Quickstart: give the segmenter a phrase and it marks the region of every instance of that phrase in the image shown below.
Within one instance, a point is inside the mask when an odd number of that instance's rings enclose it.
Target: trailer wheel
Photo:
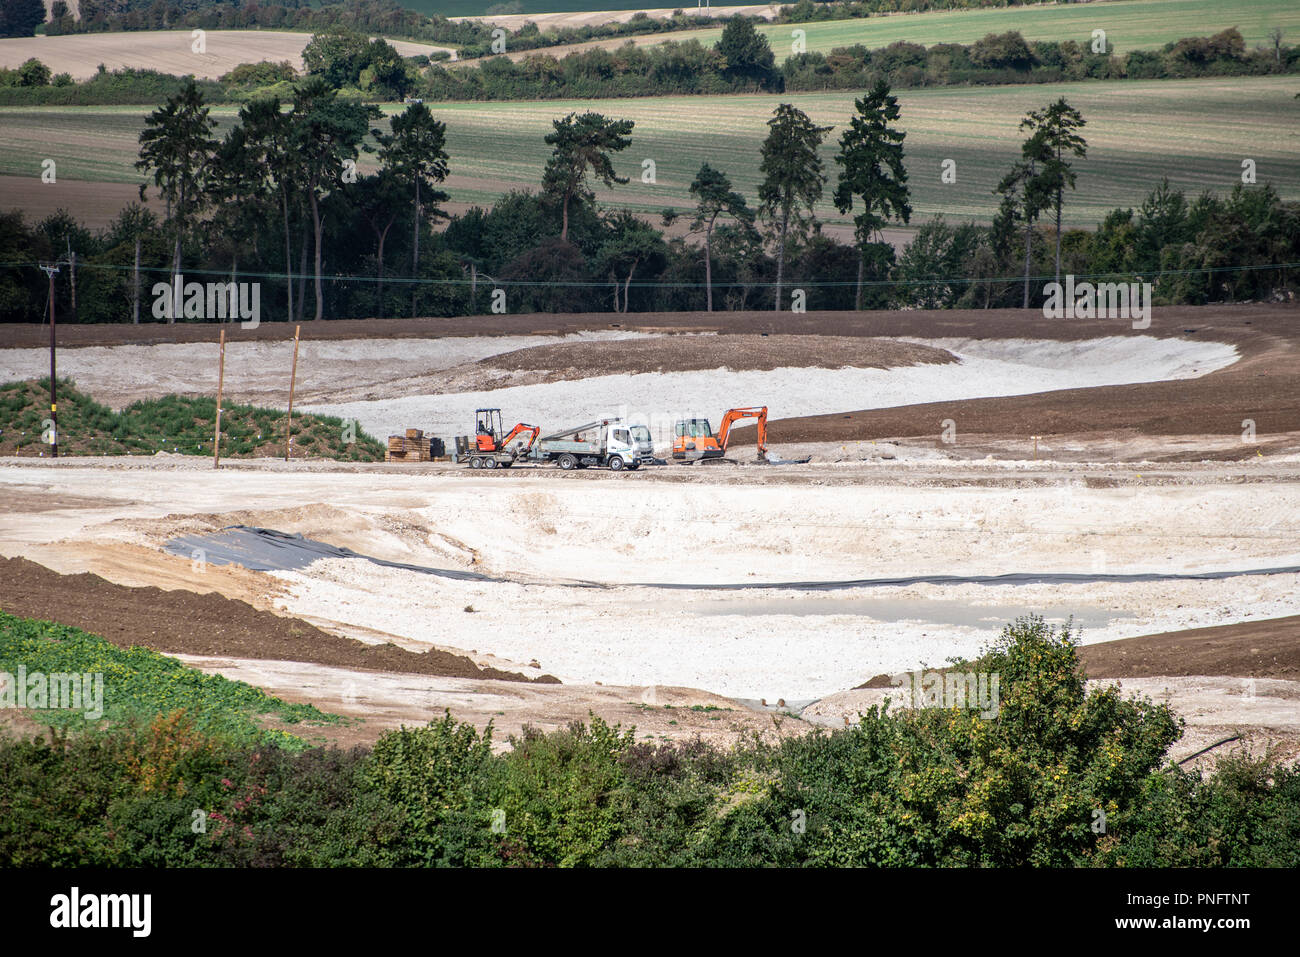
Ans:
[[[577,465],[577,459],[572,455],[567,453],[560,456],[558,460],[559,467],[563,470],[573,470]]]
[[[625,464],[623,459],[619,456],[615,455],[608,460],[608,467],[611,471],[616,472],[622,471]]]
[[[482,460],[478,457],[471,458],[469,463],[471,468],[476,470],[482,468]]]
[[[485,457],[483,460],[483,468],[491,470],[497,468],[497,460],[493,457]]]

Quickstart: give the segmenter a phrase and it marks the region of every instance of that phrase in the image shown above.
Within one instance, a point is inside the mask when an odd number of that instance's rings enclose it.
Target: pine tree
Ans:
[[[782,287],[790,221],[800,208],[806,208],[810,214],[821,195],[826,179],[817,149],[832,127],[816,127],[807,115],[790,104],[780,104],[768,122],[770,132],[761,147],[760,170],[765,177],[759,188],[760,211],[778,225],[777,274],[773,309],[780,312]]]
[[[857,113],[840,139],[840,152],[834,159],[842,167],[834,197],[837,209],[843,214],[852,211],[855,195],[861,198],[863,210],[854,217],[855,239],[860,253],[855,296],[855,309],[861,309],[863,271],[869,245],[883,245],[881,231],[889,220],[896,217],[906,224],[911,219],[910,193],[903,161],[903,141],[906,134],[890,127],[900,116],[897,98],[891,95],[887,83],[879,80],[870,94],[854,103]]]

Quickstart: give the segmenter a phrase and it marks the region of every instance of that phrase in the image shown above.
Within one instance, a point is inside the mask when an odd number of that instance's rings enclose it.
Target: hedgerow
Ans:
[[[875,707],[849,729],[814,732],[773,742],[752,736],[724,749],[698,740],[654,745],[597,718],[548,733],[527,729],[498,754],[490,725],[483,733],[446,715],[428,726],[387,731],[372,749],[299,751],[199,728],[184,711],[157,716],[148,727],[0,743],[0,860],[14,866],[85,863],[130,866],[1058,866],[1297,866],[1300,862],[1300,774],[1279,762],[1237,755],[1220,762],[1214,775],[1181,770],[1166,757],[1181,728],[1167,706],[1122,696],[1114,686],[1087,689],[1072,635],[1030,616],[1011,624],[979,660],[957,666],[1000,677],[995,709]]]

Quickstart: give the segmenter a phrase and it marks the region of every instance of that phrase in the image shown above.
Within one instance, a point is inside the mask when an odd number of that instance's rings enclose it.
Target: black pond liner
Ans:
[[[520,580],[472,572],[416,565],[385,560],[294,534],[264,528],[236,525],[208,535],[178,537],[169,541],[164,550],[179,556],[206,561],[215,565],[237,564],[254,571],[300,570],[321,559],[336,558],[360,559],[385,567],[397,568],[454,580],[502,583],[540,584],[592,588],[637,587],[691,591],[793,590],[817,592],[861,588],[923,584],[1026,585],[1030,584],[1121,583],[1230,579],[1236,577],[1300,573],[1300,566],[1292,566],[1201,572],[1108,574],[1104,573],[1045,573],[1021,572],[992,575],[933,575],[818,581],[720,583],[674,583],[652,582],[604,583],[576,580]]]

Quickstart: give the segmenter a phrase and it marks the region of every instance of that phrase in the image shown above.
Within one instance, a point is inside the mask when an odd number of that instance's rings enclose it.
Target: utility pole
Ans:
[[[50,374],[49,378],[50,400],[50,416],[52,436],[52,457],[58,458],[57,392],[56,394],[56,340],[54,276],[60,272],[58,263],[40,264],[39,268],[46,273],[49,281],[50,343]]]

